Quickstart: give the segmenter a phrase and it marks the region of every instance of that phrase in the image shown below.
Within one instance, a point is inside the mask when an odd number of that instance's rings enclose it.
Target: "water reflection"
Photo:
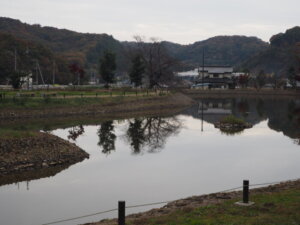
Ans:
[[[236,98],[232,99],[203,99],[199,101],[199,105],[186,110],[183,114],[192,116],[195,118],[214,124],[218,122],[227,115],[232,114],[237,117],[242,118],[247,122],[255,125],[265,120],[268,120],[268,126],[272,129],[283,133],[287,136],[293,139],[295,144],[299,144],[300,138],[300,101],[298,100],[272,99],[250,98]],[[238,135],[243,133],[243,131],[229,133],[231,132],[221,132],[226,135]],[[205,131],[205,127],[201,129]]]
[[[116,136],[114,133],[114,128],[113,121],[107,121],[102,123],[101,124],[99,130],[98,128],[98,133],[99,139],[98,146],[102,147],[102,152],[107,155],[111,153],[111,151],[114,151],[115,149],[115,144]]]
[[[145,118],[136,118],[125,121],[127,126],[126,127],[125,134],[120,136],[125,136],[125,140],[131,147],[133,154],[139,154],[146,151],[151,153],[158,152],[163,149],[165,144],[168,137],[175,135],[179,132],[182,125],[179,119],[176,117],[165,118],[161,117],[147,117]],[[115,133],[114,121],[107,121],[100,124],[100,128],[98,129],[97,134],[99,138],[98,146],[102,147],[102,153],[108,155],[115,150],[115,144],[117,137]]]
[[[182,125],[181,121],[176,117],[165,118],[159,117],[152,117],[148,118],[138,119],[129,120],[129,125],[128,129],[126,133],[127,141],[130,145],[134,154],[139,154],[144,150],[152,153],[157,152],[164,148],[164,146],[168,137],[178,134]]]
[[[83,135],[85,131],[84,132],[84,127],[81,125],[73,127],[67,132],[69,132],[68,139],[71,140],[76,141],[76,140],[79,136]]]

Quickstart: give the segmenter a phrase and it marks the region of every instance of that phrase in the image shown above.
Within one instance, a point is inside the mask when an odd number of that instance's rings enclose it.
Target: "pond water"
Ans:
[[[146,117],[102,122],[96,125],[88,125],[80,124],[72,127],[55,129],[48,132],[75,143],[90,154],[90,158],[72,166],[51,177],[1,186],[0,191],[0,225],[38,225],[62,219],[70,218],[116,208],[118,200],[126,200],[126,205],[133,205],[171,200],[220,191],[240,186],[243,179],[249,179],[251,184],[286,180],[299,178],[300,164],[300,102],[284,100],[238,99],[223,100],[215,99],[199,100],[199,104],[179,114],[169,117]],[[228,114],[233,114],[253,124],[253,128],[234,134],[226,134],[215,128],[213,124]],[[118,216],[116,212],[59,224],[80,224]],[[151,208],[144,207],[128,210],[127,213],[144,211]]]

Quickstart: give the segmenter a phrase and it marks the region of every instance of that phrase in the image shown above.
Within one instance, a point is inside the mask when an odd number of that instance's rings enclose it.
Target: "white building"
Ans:
[[[235,87],[234,83],[232,79],[234,77],[233,74],[233,68],[229,66],[206,66],[203,68],[201,67],[190,71],[182,72],[177,73],[177,75],[183,79],[188,79],[193,81],[196,83],[193,87],[205,87],[210,89],[213,88],[233,88]]]

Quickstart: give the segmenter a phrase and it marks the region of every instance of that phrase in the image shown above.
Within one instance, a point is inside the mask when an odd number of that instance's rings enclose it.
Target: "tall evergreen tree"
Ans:
[[[109,52],[110,51],[105,51],[103,56],[100,60],[99,72],[101,76],[105,83],[105,87],[108,88],[110,83],[112,83],[114,82],[114,78],[116,67],[116,57],[115,53]]]
[[[130,70],[129,75],[131,82],[132,83],[137,87],[141,85],[142,85],[142,81],[143,75],[145,72],[145,66],[140,55],[136,55],[132,60],[132,65]]]
[[[288,71],[288,78],[289,82],[293,89],[294,88],[295,90],[296,86],[296,71],[294,67],[290,67]]]

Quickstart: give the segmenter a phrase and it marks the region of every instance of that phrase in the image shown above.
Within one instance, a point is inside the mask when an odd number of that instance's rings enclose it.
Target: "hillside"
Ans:
[[[42,69],[43,75],[46,83],[52,82],[53,67],[53,63],[55,60],[56,65],[55,69],[60,71],[59,76],[56,77],[56,83],[66,83],[70,79],[70,75],[68,71],[68,65],[66,61],[61,57],[54,55],[52,51],[48,48],[40,44],[33,42],[17,38],[9,34],[0,33],[0,83],[6,83],[6,80],[11,73],[14,69],[15,57],[15,49],[17,54],[17,69],[21,71],[29,71],[36,72],[36,63],[37,61]],[[33,77],[35,81],[35,73]]]
[[[295,27],[288,30],[285,33],[281,33],[273,36],[270,40],[270,45],[267,49],[252,57],[240,66],[240,68],[248,69],[252,72],[257,73],[261,70],[263,70],[267,73],[273,73],[279,76],[286,76],[287,71],[292,65],[296,68],[300,68],[300,27]]]
[[[54,52],[55,54],[65,58],[68,62],[74,61],[79,63],[86,68],[93,69],[97,69],[97,64],[102,53],[107,49],[111,50],[117,53],[117,61],[121,70],[124,65],[122,54],[122,47],[121,43],[113,38],[113,37],[106,34],[85,34],[67,30],[65,29],[59,29],[51,27],[43,27],[37,24],[35,25],[30,25],[14,19],[0,17],[0,32],[4,32],[12,35],[18,38],[38,43],[46,46]]]
[[[250,57],[258,53],[259,52],[268,48],[268,43],[264,42],[256,37],[236,36],[218,36],[202,41],[196,42],[190,45],[181,45],[165,42],[165,47],[171,52],[173,56],[181,61],[186,65],[193,67],[198,66],[202,64],[202,55],[204,49],[205,55],[205,65],[227,65],[234,66],[238,65]]]
[[[43,27],[37,24],[35,25],[30,25],[14,19],[0,17],[0,31],[8,33],[20,38],[40,43],[48,47],[53,51],[65,57],[69,60],[76,60],[82,63],[86,63],[90,66],[97,63],[99,57],[105,49],[110,49],[118,53],[118,63],[122,70],[126,64],[123,52],[123,44],[109,35],[105,34],[88,34],[80,33],[63,29],[59,29],[51,27]],[[166,48],[170,51],[171,55],[177,59],[182,61],[186,64],[197,65],[202,56],[202,50],[204,47],[207,64],[230,65],[235,65],[256,53],[268,47],[268,44],[259,39],[254,37],[236,36],[217,36],[204,41],[196,42],[190,45],[182,45],[169,42],[163,42]],[[128,42],[124,42],[124,45],[128,45]]]

